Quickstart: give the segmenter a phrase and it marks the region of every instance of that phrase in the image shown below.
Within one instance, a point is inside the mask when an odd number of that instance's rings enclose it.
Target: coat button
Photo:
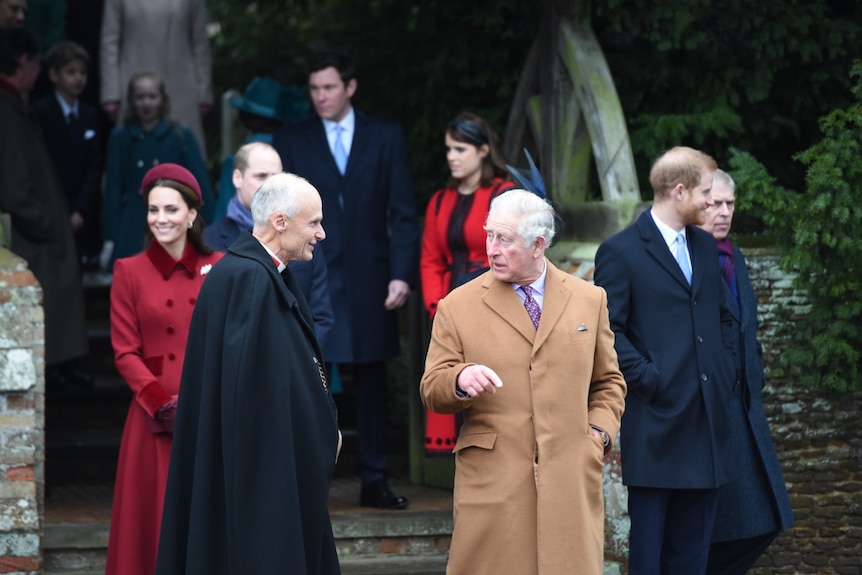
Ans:
[[[703,341],[703,340],[702,336],[697,336],[697,339],[698,343],[702,343]]]
[[[195,305],[196,301],[196,298],[192,297],[193,298],[189,298],[189,304],[191,305]]]
[[[168,354],[168,359],[172,361],[173,361],[176,359],[176,355],[172,352]]]
[[[701,377],[702,381],[706,382],[708,380],[708,376],[706,374],[702,374]]]
[[[175,331],[173,326],[168,326],[167,329],[167,333],[169,334],[173,334],[174,332]]]
[[[168,307],[172,307],[174,303],[172,299],[171,300],[170,298],[166,300],[166,306]]]

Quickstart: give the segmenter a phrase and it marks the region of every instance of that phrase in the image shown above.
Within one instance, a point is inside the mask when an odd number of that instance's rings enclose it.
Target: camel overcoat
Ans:
[[[454,528],[447,574],[601,575],[603,567],[603,444],[592,435],[591,424],[605,430],[612,439],[618,434],[627,386],[618,367],[604,290],[556,269],[548,262],[542,315],[537,331],[511,284],[496,280],[491,271],[456,289],[439,302],[420,390],[425,406],[440,413],[463,412],[464,423],[455,448]],[[473,398],[456,395],[457,375],[472,363],[488,366],[500,376],[504,385],[495,393]]]

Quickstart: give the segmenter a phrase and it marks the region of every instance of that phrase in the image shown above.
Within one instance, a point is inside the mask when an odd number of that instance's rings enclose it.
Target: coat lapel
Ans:
[[[288,306],[293,309],[301,325],[318,356],[322,356],[313,327],[313,322],[307,303],[303,302],[305,309],[300,304],[298,298],[295,294],[301,293],[291,273],[286,270],[284,276],[279,274],[270,256],[255,237],[250,233],[242,233],[236,241],[228,250],[236,255],[256,261],[261,264],[272,277],[272,281],[280,287],[279,294]]]
[[[677,261],[675,260],[657,227],[649,211],[645,211],[640,217],[637,222],[637,226],[642,240],[646,243],[646,251],[677,281],[689,291],[692,289],[682,272]]]
[[[497,280],[490,272],[483,281],[483,285],[488,291],[483,297],[483,302],[494,312],[507,322],[528,341],[532,343],[536,337],[536,331],[523,305],[511,284]]]
[[[325,165],[334,172],[334,176],[341,177],[340,173],[330,148],[322,119],[318,117],[311,120],[308,126],[309,133],[306,140],[314,151],[314,152],[320,156]],[[350,162],[350,158],[348,158],[348,166]]]
[[[347,164],[344,175],[345,179],[349,178],[359,167],[365,165],[363,156],[369,148],[369,143],[372,133],[366,116],[354,109],[354,133]]]
[[[706,261],[712,258],[707,258],[703,255],[706,250],[702,249],[703,235],[698,233],[703,230],[696,229],[692,226],[687,226],[687,235],[690,248],[690,258],[692,266],[692,288],[695,292],[704,280],[706,274],[707,266],[719,266],[717,258],[712,261]],[[714,239],[710,236],[707,240],[714,243]]]
[[[555,268],[551,263],[546,261],[547,272],[541,319],[537,330],[533,325],[520,299],[511,284],[496,280],[492,274],[488,274],[483,284],[488,290],[483,299],[486,305],[506,321],[519,333],[536,348],[540,347],[547,339],[554,330],[571,298],[571,293],[562,285],[567,279],[566,275]]]
[[[571,292],[564,287],[565,281],[570,281],[570,277],[547,262],[547,272],[541,317],[534,344],[534,348],[541,347],[554,330],[560,319],[571,298]]]

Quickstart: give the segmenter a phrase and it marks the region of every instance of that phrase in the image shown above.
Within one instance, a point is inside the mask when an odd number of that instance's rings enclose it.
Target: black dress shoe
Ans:
[[[362,487],[360,504],[364,507],[372,507],[382,509],[388,509],[392,510],[403,509],[407,507],[408,503],[407,499],[392,492],[386,480],[382,479]]]

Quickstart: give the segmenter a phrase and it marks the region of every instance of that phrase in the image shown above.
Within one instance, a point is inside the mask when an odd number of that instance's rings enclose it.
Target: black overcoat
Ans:
[[[157,575],[282,575],[286,573],[329,575],[340,573],[327,506],[330,482],[336,459],[337,427],[335,406],[323,376],[320,350],[314,335],[310,311],[288,269],[281,278],[270,256],[250,233],[243,233],[211,271],[200,293],[192,319],[185,360],[161,531]]]
[[[620,366],[628,386],[625,412],[622,419],[620,444],[623,483],[631,486],[676,489],[714,489],[733,478],[736,468],[731,449],[728,404],[737,379],[732,320],[726,303],[717,261],[718,255],[714,237],[698,228],[688,225],[687,234],[692,264],[692,281],[689,285],[649,212],[645,211],[634,224],[604,242],[596,254],[595,282],[607,290],[609,315]]]
[[[321,348],[325,349],[329,333],[332,328],[334,321],[327,280],[327,270],[322,242],[315,247],[313,260],[309,261],[293,261],[287,265],[310,307],[314,321],[315,332]],[[240,235],[243,230],[239,223],[225,216],[204,228],[204,239],[208,246],[217,251],[227,251]]]
[[[285,127],[274,135],[273,145],[281,156],[285,171],[302,176],[317,188],[321,196],[327,237],[324,241],[329,286],[335,321],[324,351],[327,362],[361,363],[382,361],[399,355],[398,313],[384,308],[390,280],[399,279],[415,285],[419,253],[418,234],[414,193],[403,135],[399,126],[356,111],[354,136],[345,173],[341,175],[332,156],[321,119],[316,117]]]
[[[719,490],[719,502],[713,534],[713,541],[724,541],[749,538],[764,534],[787,529],[793,525],[793,513],[769,425],[764,412],[763,398],[764,372],[761,347],[757,339],[757,299],[743,255],[738,247],[734,246],[734,263],[738,295],[738,301],[733,298],[729,288],[725,285],[739,343],[741,385],[733,394],[729,413],[734,434],[733,452],[739,464],[739,475]]]

